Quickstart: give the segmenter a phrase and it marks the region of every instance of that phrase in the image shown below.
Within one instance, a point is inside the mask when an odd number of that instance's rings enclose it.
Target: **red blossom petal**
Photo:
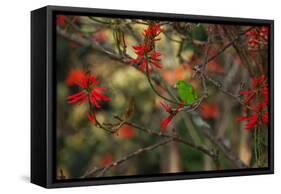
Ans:
[[[246,103],[252,99],[253,99],[253,98],[255,95],[255,93],[253,92],[249,94],[248,95],[243,101],[243,103]]]
[[[238,123],[239,122],[243,121],[247,121],[246,122],[244,126],[244,129],[249,130],[253,128],[254,128],[257,123],[257,114],[251,114],[250,116],[246,117],[242,116],[237,118]]]
[[[95,98],[100,99],[105,101],[109,101],[111,99],[106,96],[102,94],[95,91],[92,91],[92,95],[96,96],[95,97]]]
[[[242,95],[245,95],[253,93],[253,91],[251,90],[247,91],[242,91],[238,92]]]
[[[84,94],[84,93],[85,92],[81,91],[79,92],[67,97],[67,100],[71,100],[76,98]]]
[[[79,105],[82,104],[87,98],[87,94],[86,94],[82,91],[80,92],[79,92],[70,96],[67,97],[68,103],[68,104],[72,104],[76,102],[80,102],[78,103]]]
[[[169,115],[169,116],[165,118],[165,119],[160,122],[160,127],[161,125],[160,131],[163,132],[164,132],[167,127],[167,126],[171,121],[173,117],[174,116]]]
[[[144,49],[144,46],[140,45],[134,45],[136,46],[132,46],[134,50],[141,51],[145,50]]]
[[[143,73],[147,67],[147,65],[148,65],[146,60],[145,59],[140,63],[139,68]]]
[[[162,65],[158,63],[152,62],[153,61],[149,62],[152,64],[157,68],[162,68]]]
[[[95,125],[96,123],[96,111],[95,113],[94,111],[92,116],[88,111],[87,114],[86,114],[89,121]]]
[[[91,94],[89,99],[91,104],[92,104],[97,108],[101,108],[101,107],[98,103],[96,98],[92,95]]]
[[[150,76],[151,69],[148,65],[147,67],[147,72],[149,78]]]
[[[268,111],[266,111],[265,113],[264,111],[263,118],[262,119],[265,124],[268,124]]]

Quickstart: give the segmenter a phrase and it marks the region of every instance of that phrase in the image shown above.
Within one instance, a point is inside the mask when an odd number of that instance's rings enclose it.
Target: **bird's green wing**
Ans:
[[[177,91],[178,95],[182,101],[184,101],[185,104],[190,104],[196,101],[198,97],[196,92],[192,86],[191,84],[187,83],[186,82],[182,80],[178,80],[176,84],[177,88]]]

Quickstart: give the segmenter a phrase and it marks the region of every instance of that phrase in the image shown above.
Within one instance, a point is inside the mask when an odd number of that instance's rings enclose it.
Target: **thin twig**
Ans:
[[[257,111],[253,109],[253,108],[246,104],[242,101],[241,100],[239,95],[234,94],[226,89],[227,88],[224,88],[222,83],[216,80],[215,80],[207,75],[208,74],[203,73],[200,67],[199,66],[195,66],[194,68],[193,66],[193,70],[198,72],[204,76],[207,81],[216,87],[223,93],[231,97],[235,100],[240,104],[247,108],[248,109],[254,112],[258,112]]]
[[[232,46],[236,41],[240,39],[240,37],[244,35],[248,32],[254,28],[252,27],[251,27],[246,30],[236,35],[236,37],[235,37],[226,45],[221,49],[213,56],[211,56],[211,57],[207,59],[205,63],[208,63],[216,58],[220,55],[228,48]]]
[[[87,171],[86,174],[83,175],[82,178],[89,177],[93,176],[93,175],[97,174],[96,177],[104,176],[105,173],[113,167],[115,167],[125,162],[134,157],[138,156],[143,153],[151,151],[159,147],[167,144],[173,141],[173,138],[169,138],[169,139],[164,140],[152,145],[142,148],[139,149],[129,154],[124,156],[121,158],[113,162],[112,162],[104,167],[99,168],[95,168],[92,170]]]
[[[98,23],[100,23],[106,25],[111,25],[112,23],[113,22],[108,22],[98,19],[97,18],[97,17],[90,16],[89,19],[90,19]]]
[[[163,32],[163,33],[166,37],[168,39],[171,41],[181,44],[182,42],[182,40],[177,40],[173,38],[169,35],[168,34],[167,32]]]
[[[136,33],[135,32],[132,27],[131,25],[127,24],[126,23],[126,28],[129,34],[131,34],[132,37],[136,40],[138,44],[141,44],[142,40],[141,41],[141,36],[140,36]]]
[[[198,150],[199,151],[204,153],[213,158],[214,157],[216,157],[216,155],[211,151],[204,147],[200,145],[198,145],[194,143],[184,139],[176,135],[167,133],[159,132],[143,127],[132,122],[128,122],[127,120],[126,125],[128,125],[144,132],[150,135],[167,138],[173,138],[174,141],[182,143],[191,147]]]
[[[205,48],[206,46],[204,56],[204,60],[202,70],[205,71],[206,66],[208,62],[208,53],[211,46],[211,43],[212,41],[209,34],[208,37],[207,42]]]
[[[222,139],[218,138],[212,133],[212,129],[209,127],[205,126],[201,126],[201,128],[200,128],[204,135],[214,144],[219,148],[224,155],[231,163],[234,167],[239,168],[247,168],[248,166],[243,163],[232,151],[232,150],[227,147]]]
[[[247,53],[247,51],[244,46],[242,46],[236,42],[235,43],[234,41],[233,46],[235,50],[239,56],[242,62],[242,63],[246,68],[251,78],[252,77],[253,77],[255,73],[254,70],[256,69],[254,69],[251,61],[252,61],[249,57]],[[231,26],[228,28],[223,28],[227,37],[231,40],[232,39],[235,37],[235,33],[236,34],[238,29],[235,27]],[[250,27],[248,31],[254,28],[255,27]]]
[[[178,105],[180,103],[178,102],[173,100],[166,97],[159,93],[153,85],[150,77],[148,74],[149,73],[146,73],[147,79],[149,84],[151,88],[154,92],[154,93],[163,99],[171,103]]]

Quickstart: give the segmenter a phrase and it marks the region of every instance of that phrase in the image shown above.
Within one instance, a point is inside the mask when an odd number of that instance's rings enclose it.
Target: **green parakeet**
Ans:
[[[177,80],[176,83],[176,87],[179,98],[186,104],[191,104],[197,100],[198,98],[197,94],[192,85],[188,83],[183,80]]]

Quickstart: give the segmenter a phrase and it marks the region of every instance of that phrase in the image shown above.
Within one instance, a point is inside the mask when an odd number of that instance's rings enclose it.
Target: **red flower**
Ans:
[[[205,103],[201,103],[200,107],[202,107],[199,110],[201,114],[204,119],[214,118],[218,118],[219,116],[219,110],[217,106],[213,104]]]
[[[268,113],[267,109],[268,105],[268,99],[269,95],[268,90],[268,85],[266,77],[264,75],[252,78],[251,83],[252,83],[252,87],[250,90],[246,91],[241,91],[240,94],[245,96],[242,102],[248,106],[242,111],[247,112],[247,108],[252,113],[248,116],[241,116],[237,118],[237,122],[246,121],[244,128],[248,130],[252,129],[258,125],[260,126],[264,124],[268,124]]]
[[[254,127],[258,125],[261,126],[265,124],[268,124],[268,112],[266,111],[263,113],[253,113],[248,116],[241,116],[237,118],[238,123],[239,122],[246,121],[245,126],[244,124],[244,129],[249,130],[253,129]]]
[[[170,114],[165,118],[165,119],[160,122],[160,127],[161,125],[160,131],[163,132],[164,132],[168,125],[176,115],[177,114],[179,110],[183,105],[181,104],[178,105],[175,111],[172,111],[172,107],[169,105],[163,102],[159,102],[161,103],[161,105],[165,111],[166,112]]]
[[[265,124],[268,124],[268,111],[264,112],[262,119]]]
[[[74,69],[70,70],[66,79],[65,82],[68,86],[72,86],[74,85],[81,80],[85,78],[85,73],[81,70],[77,69]]]
[[[65,16],[63,15],[58,15],[56,18],[56,23],[57,25],[61,25],[65,23]]]
[[[133,128],[127,125],[125,125],[118,130],[118,135],[123,138],[131,138],[135,136],[135,133],[133,129],[131,129]]]
[[[133,46],[134,51],[137,56],[137,58],[130,61],[132,63],[137,63],[141,71],[147,71],[148,77],[150,74],[150,72],[153,67],[153,66],[157,68],[162,68],[160,56],[161,56],[161,53],[155,50],[155,44],[154,46],[155,41],[159,41],[161,39],[157,37],[160,35],[159,34],[163,31],[159,24],[151,23],[148,28],[144,29],[143,33],[142,33],[144,37],[143,43],[140,45]]]
[[[250,130],[255,127],[258,121],[258,117],[257,114],[252,114],[247,117],[242,117],[244,116],[238,117],[237,121],[239,122],[243,121],[247,121],[247,122],[244,127],[245,129]]]
[[[71,80],[82,90],[72,95],[67,97],[68,103],[69,104],[78,103],[78,105],[82,104],[83,103],[87,100],[97,108],[101,108],[101,106],[99,104],[100,101],[108,101],[111,99],[101,93],[101,91],[104,91],[105,89],[106,88],[98,87],[97,86],[99,83],[95,76],[93,76],[88,73],[84,73],[84,76],[82,76],[81,75],[80,80]]]
[[[262,76],[259,76],[252,78],[252,84],[254,88],[257,88],[266,89],[268,86],[267,80],[265,76],[264,75],[260,75]]]
[[[243,103],[247,103],[251,101],[255,96],[255,95],[260,94],[263,96],[263,103],[262,103],[265,107],[268,103],[268,86],[267,79],[263,75],[261,76],[252,78],[251,82],[252,84],[252,89],[251,89],[247,91],[241,91],[240,94],[246,96],[243,101]]]
[[[263,46],[268,44],[268,27],[264,26],[260,28],[255,28],[247,32],[246,35],[248,38],[248,48],[251,49],[257,49],[263,47]]]
[[[146,29],[144,29],[143,34],[145,37],[146,38],[150,38],[150,40],[155,40],[153,41],[161,40],[158,38],[156,38],[163,30],[160,26],[159,24],[155,24],[153,21],[150,26]]]

